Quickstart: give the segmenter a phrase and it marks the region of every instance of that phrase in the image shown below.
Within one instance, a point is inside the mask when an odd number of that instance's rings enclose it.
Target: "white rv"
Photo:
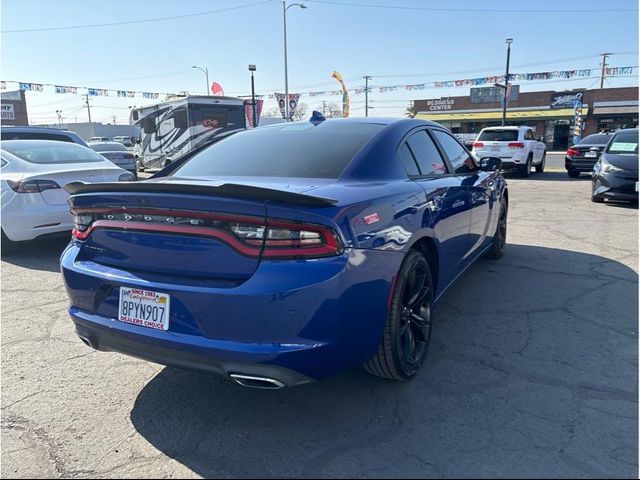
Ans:
[[[184,96],[170,98],[164,102],[154,105],[133,109],[130,114],[130,123],[140,127],[140,137],[133,151],[137,159],[139,169],[155,169],[162,168],[178,157],[221,134],[246,128],[244,100],[239,98],[215,96]]]

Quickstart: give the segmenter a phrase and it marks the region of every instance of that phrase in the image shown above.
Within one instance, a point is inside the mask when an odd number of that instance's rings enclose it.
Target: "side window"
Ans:
[[[417,165],[413,156],[407,144],[403,142],[403,144],[399,151],[399,155],[402,163],[406,171],[408,176],[419,176],[420,174]]]
[[[468,173],[476,171],[478,168],[473,158],[469,153],[455,138],[441,130],[432,130],[432,132],[445,155],[454,169],[455,173],[460,174]]]
[[[418,164],[421,175],[431,175],[446,174],[447,170],[444,161],[437,148],[425,130],[421,130],[410,137],[407,141],[407,143],[413,154]]]

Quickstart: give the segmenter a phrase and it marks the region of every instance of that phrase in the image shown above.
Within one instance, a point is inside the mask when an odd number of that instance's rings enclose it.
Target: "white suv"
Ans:
[[[473,152],[478,158],[491,157],[501,158],[504,169],[517,168],[524,177],[529,177],[532,165],[536,167],[536,172],[541,173],[545,170],[546,148],[544,143],[536,139],[532,128],[524,126],[506,126],[504,127],[490,127],[482,130],[473,144]]]

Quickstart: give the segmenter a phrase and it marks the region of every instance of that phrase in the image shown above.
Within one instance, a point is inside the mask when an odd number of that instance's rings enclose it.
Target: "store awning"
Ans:
[[[457,113],[453,112],[445,113],[418,113],[415,118],[438,122],[447,121],[467,121],[500,120],[502,117],[502,111],[491,111],[489,112],[463,112]],[[564,109],[528,110],[507,110],[507,119],[540,119],[569,118],[574,116],[574,108],[566,108]],[[582,115],[587,115],[588,107],[582,107]]]
[[[615,106],[595,107],[593,113],[595,115],[608,115],[631,114],[635,114],[637,117],[639,112],[639,108],[636,104],[636,106]]]

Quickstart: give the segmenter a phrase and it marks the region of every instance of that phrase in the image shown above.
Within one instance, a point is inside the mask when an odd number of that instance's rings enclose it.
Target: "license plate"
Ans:
[[[118,321],[160,330],[168,330],[169,326],[169,319],[170,297],[169,295],[151,291],[133,288],[124,287],[120,287]]]
[[[492,151],[496,151],[500,150],[500,146],[492,146],[491,149]]]
[[[597,157],[597,152],[586,152],[585,155],[586,158],[593,158]]]

